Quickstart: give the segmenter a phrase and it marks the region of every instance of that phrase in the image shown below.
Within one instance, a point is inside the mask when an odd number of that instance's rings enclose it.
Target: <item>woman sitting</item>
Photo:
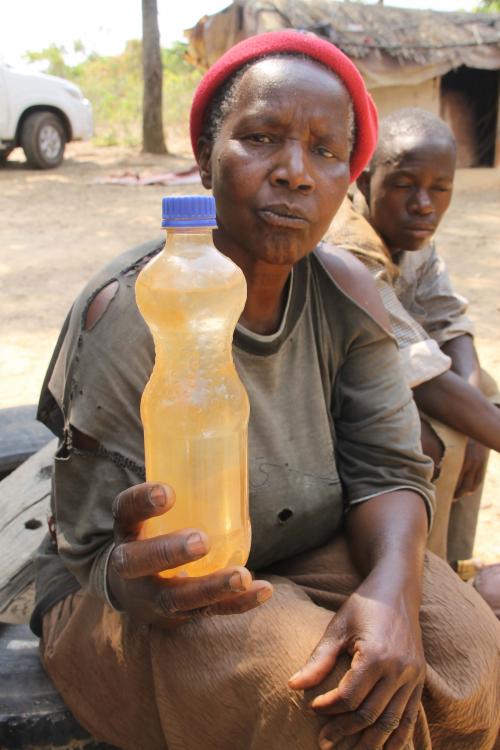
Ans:
[[[211,543],[202,529],[179,530],[154,540],[136,540],[142,520],[168,512],[175,501],[175,486],[144,484],[143,436],[138,406],[155,358],[151,338],[135,304],[134,285],[140,268],[162,245],[152,242],[118,258],[92,280],[74,306],[54,355],[40,404],[41,417],[62,437],[54,468],[55,543],[48,538],[39,555],[38,600],[32,627],[43,632],[41,650],[44,665],[76,717],[97,737],[127,750],[271,750],[346,748],[491,750],[499,727],[499,624],[474,590],[461,583],[445,563],[424,551],[433,512],[432,463],[420,452],[418,415],[400,368],[398,350],[369,272],[351,255],[325,256],[318,246],[349,187],[369,159],[376,142],[376,112],[357,70],[337,48],[313,36],[289,31],[266,34],[237,44],[212,67],[200,84],[192,106],[191,136],[204,187],[213,190],[217,207],[216,247],[244,270],[249,294],[234,337],[233,356],[250,398],[250,498],[253,538],[248,568],[232,567],[202,578],[158,578],[157,572],[203,557]]]

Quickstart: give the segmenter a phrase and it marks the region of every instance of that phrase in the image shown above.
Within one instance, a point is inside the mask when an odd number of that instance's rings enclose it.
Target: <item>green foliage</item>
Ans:
[[[479,4],[474,10],[474,12],[491,13],[500,13],[500,0],[482,0]]]
[[[162,59],[164,71],[163,92],[163,104],[164,124],[169,137],[173,136],[177,140],[187,138],[190,105],[194,91],[203,73],[189,63],[186,58],[187,44],[178,42],[171,47],[162,51]]]
[[[66,78],[76,83],[93,105],[95,133],[94,142],[98,145],[120,145],[135,146],[140,144],[142,128],[142,44],[140,40],[130,40],[121,54],[116,56],[100,56],[93,52],[87,53],[81,41],[77,39],[74,43],[74,52],[83,57],[82,63],[71,65],[66,62],[67,51],[63,47],[52,45],[39,52],[28,52],[25,57],[30,62],[45,63],[44,72]],[[164,125],[168,140],[187,142],[189,108],[194,90],[201,76],[200,72],[186,60],[186,44],[176,42],[171,48],[161,50],[164,69],[163,95]]]
[[[24,57],[29,63],[40,62],[47,62],[45,72],[57,76],[68,78],[71,74],[71,67],[65,64],[64,57],[66,51],[64,47],[51,44],[46,48],[38,52],[27,52]]]

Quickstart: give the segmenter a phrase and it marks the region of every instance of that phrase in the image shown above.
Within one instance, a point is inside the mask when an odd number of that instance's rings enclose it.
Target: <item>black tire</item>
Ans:
[[[11,148],[6,148],[8,149],[4,149],[0,150],[0,167],[1,167],[5,166],[7,159],[9,155],[13,149]]]
[[[38,111],[29,115],[23,123],[21,135],[21,144],[29,166],[40,169],[49,169],[59,166],[63,160],[66,138],[64,127],[61,121],[55,114],[45,111]]]

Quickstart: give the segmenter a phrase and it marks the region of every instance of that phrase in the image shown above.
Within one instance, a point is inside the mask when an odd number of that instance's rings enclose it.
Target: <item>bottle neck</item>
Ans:
[[[193,248],[202,244],[212,243],[212,235],[213,227],[194,227],[172,228],[167,228],[165,249],[168,251],[175,247],[176,251],[182,253],[191,251]]]

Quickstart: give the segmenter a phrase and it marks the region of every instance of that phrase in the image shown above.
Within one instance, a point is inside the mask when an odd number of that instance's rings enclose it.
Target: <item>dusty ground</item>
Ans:
[[[117,148],[97,149],[88,144],[70,144],[64,164],[56,171],[40,172],[27,170],[21,151],[14,152],[5,168],[0,169],[0,286],[0,318],[2,325],[0,344],[0,407],[35,402],[61,324],[74,297],[93,271],[122,250],[159,234],[160,200],[166,192],[193,192],[195,185],[169,190],[163,186],[131,187],[96,184],[98,176],[127,172],[154,173],[189,167],[192,160],[187,156],[157,158]],[[464,170],[459,172],[453,202],[439,233],[439,247],[449,266],[456,288],[471,300],[470,312],[477,325],[477,344],[483,364],[500,383],[500,294],[500,174],[498,170]],[[492,455],[490,462],[475,553],[486,561],[500,561],[500,456]]]

